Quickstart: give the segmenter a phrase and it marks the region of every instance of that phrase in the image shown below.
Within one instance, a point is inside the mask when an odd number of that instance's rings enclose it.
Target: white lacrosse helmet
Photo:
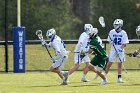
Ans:
[[[52,39],[56,34],[56,32],[54,28],[50,29],[46,32],[46,37],[49,37],[47,38]]]
[[[96,28],[92,28],[86,33],[91,37],[95,37],[93,36],[97,35],[98,31],[98,29]]]
[[[140,24],[138,27],[137,25],[136,32],[140,32]]]
[[[123,20],[121,19],[116,19],[113,24],[115,30],[118,31],[120,28],[121,30],[121,28],[123,25]]]
[[[92,29],[94,27],[90,24],[85,24],[84,26],[84,30],[87,34],[88,32],[88,31]]]
[[[140,25],[139,26],[138,25],[136,29],[136,33],[139,37],[140,33]]]

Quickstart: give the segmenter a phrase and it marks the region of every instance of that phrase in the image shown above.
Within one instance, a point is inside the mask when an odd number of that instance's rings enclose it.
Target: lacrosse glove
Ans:
[[[136,50],[132,55],[134,56],[132,57],[137,57],[138,53],[139,54]]]
[[[43,41],[41,41],[42,46],[45,47],[47,43],[46,43],[44,39]]]
[[[116,51],[116,54],[118,58],[119,56],[119,55],[124,51],[119,49]]]
[[[51,58],[51,62],[54,63],[57,61],[53,58]]]

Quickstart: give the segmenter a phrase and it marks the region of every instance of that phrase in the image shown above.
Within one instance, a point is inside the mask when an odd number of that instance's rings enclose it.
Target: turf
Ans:
[[[1,73],[0,76],[0,93],[139,93],[140,91],[140,72],[138,71],[128,71],[128,73],[123,73],[123,78],[125,82],[123,83],[118,83],[116,82],[117,78],[117,72],[115,71],[111,71],[108,76],[108,79],[110,83],[106,85],[101,85],[98,83],[102,80],[99,78],[90,82],[81,82],[80,80],[82,75],[82,71],[78,71],[74,73],[69,77],[69,84],[65,86],[59,85],[60,80],[58,76],[55,74],[51,72],[36,72],[20,73],[14,74],[16,73]],[[96,75],[92,72],[90,72],[87,74],[87,78],[91,80],[92,80],[94,75]]]

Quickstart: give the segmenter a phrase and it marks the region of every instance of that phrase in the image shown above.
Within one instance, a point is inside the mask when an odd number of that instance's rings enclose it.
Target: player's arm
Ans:
[[[126,44],[122,44],[121,49],[124,49],[126,46]]]
[[[83,35],[81,34],[79,38],[78,43],[77,45],[79,50],[80,50],[80,53],[83,49],[83,43],[84,39],[85,39]]]
[[[112,32],[110,31],[108,35],[107,41],[111,44],[113,44]],[[112,40],[111,41],[111,39],[112,39]]]
[[[137,52],[140,52],[140,48],[139,48]]]
[[[93,49],[90,48],[88,52],[90,55],[93,51]]]

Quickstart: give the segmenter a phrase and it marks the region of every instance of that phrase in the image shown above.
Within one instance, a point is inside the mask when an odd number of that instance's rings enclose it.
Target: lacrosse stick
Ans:
[[[134,57],[133,55],[135,54],[133,53],[124,53],[129,56],[129,57]],[[138,53],[135,57],[136,57],[139,58],[140,58],[140,56],[138,56]]]
[[[99,17],[99,22],[103,28],[104,26],[105,28],[105,24],[104,17],[100,16],[102,17]],[[126,74],[127,72],[127,71],[122,61],[118,55],[120,61],[122,64],[123,68],[125,72]],[[116,52],[117,53],[118,53],[116,48],[113,42],[113,46]],[[111,35],[108,35],[111,41],[113,41],[110,36]]]
[[[36,36],[38,36],[38,38],[42,41],[40,42],[44,41],[42,34],[42,31],[41,30],[37,30],[36,32]],[[51,59],[52,57],[52,56],[49,51],[46,45],[45,47],[50,57]]]

